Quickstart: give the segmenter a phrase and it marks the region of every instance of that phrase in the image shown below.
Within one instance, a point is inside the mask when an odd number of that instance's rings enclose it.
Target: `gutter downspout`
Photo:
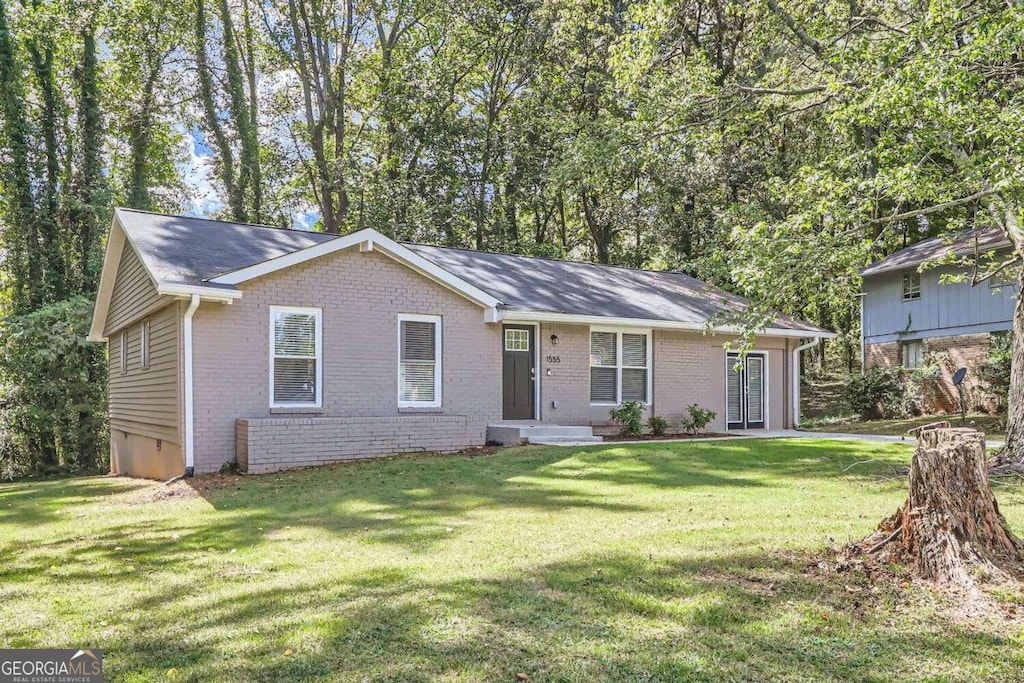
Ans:
[[[797,347],[792,352],[792,384],[793,406],[793,429],[799,429],[801,417],[800,402],[800,383],[801,377],[800,368],[800,352],[818,346],[821,342],[821,338],[817,337],[810,342]]]
[[[183,317],[184,375],[184,409],[185,417],[184,421],[185,465],[185,476],[191,478],[194,474],[194,412],[193,389],[193,347],[192,324],[193,316],[200,303],[200,296],[192,293],[189,305],[186,310]]]

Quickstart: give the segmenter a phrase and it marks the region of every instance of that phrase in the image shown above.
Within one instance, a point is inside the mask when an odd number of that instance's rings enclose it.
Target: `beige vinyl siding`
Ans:
[[[107,337],[125,325],[134,321],[159,305],[161,298],[153,282],[133,248],[126,241],[118,268],[104,329],[104,333]]]
[[[141,369],[141,320],[125,328],[127,336],[127,372],[122,374],[120,360],[120,332],[109,338],[109,409],[111,429],[137,434],[179,443],[179,337],[178,306],[173,303],[150,315],[150,369]]]

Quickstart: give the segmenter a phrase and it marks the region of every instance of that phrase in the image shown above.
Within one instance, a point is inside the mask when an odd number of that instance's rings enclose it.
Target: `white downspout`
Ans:
[[[792,383],[793,405],[793,428],[796,429],[800,426],[801,415],[800,404],[800,382],[801,378],[800,369],[800,352],[815,347],[820,344],[821,338],[817,337],[810,342],[797,347],[792,352]]]
[[[192,325],[193,316],[200,303],[200,296],[192,293],[190,302],[184,314],[183,322],[184,370],[184,409],[185,476],[190,477],[194,475],[194,412],[193,389],[193,348]]]

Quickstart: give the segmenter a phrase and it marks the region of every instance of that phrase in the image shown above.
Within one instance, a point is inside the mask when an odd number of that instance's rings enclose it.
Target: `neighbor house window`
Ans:
[[[119,356],[120,370],[121,374],[125,374],[127,371],[127,356],[128,350],[127,331],[123,330],[120,335],[119,352]]]
[[[904,274],[902,284],[902,299],[905,301],[921,299],[921,289],[920,274],[916,272]]]
[[[318,308],[270,307],[270,356],[271,407],[322,407],[322,311]]]
[[[921,341],[909,341],[902,344],[902,363],[904,368],[911,369],[915,369],[923,366],[923,345]]]
[[[592,404],[618,404],[629,401],[649,402],[650,372],[650,334],[646,332],[591,330],[590,370],[590,396]]]
[[[398,377],[399,381],[398,402],[399,407],[439,407],[441,403],[441,316],[425,315],[400,315],[399,320],[399,358]]]
[[[140,364],[142,369],[149,369],[150,365],[150,320],[145,320],[140,326]]]

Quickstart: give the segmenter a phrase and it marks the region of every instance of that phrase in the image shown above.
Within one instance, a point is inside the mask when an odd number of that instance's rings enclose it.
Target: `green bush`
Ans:
[[[988,383],[991,392],[996,398],[1001,412],[1006,410],[1010,379],[1013,336],[1009,333],[990,334],[990,347],[986,358],[979,368],[979,376]]]
[[[653,436],[661,436],[665,434],[668,424],[665,418],[658,416],[651,416],[648,421],[648,426]]]
[[[850,378],[844,389],[844,399],[853,411],[862,419],[867,420],[880,418],[897,411],[893,408],[903,400],[904,390],[902,370],[875,367],[860,375],[855,375]]]
[[[706,428],[717,416],[716,412],[706,408],[703,408],[697,404],[692,404],[687,408],[687,413],[681,421],[681,425],[684,430],[694,435],[703,432]]]
[[[10,478],[33,474],[88,473],[107,470],[108,438],[106,423],[106,355],[103,345],[85,341],[92,315],[92,302],[83,296],[56,303],[26,315],[10,317],[0,321],[0,478]]]
[[[628,401],[613,409],[608,412],[612,421],[620,426],[620,433],[624,436],[637,437],[641,435],[643,424],[643,404],[636,401]]]

